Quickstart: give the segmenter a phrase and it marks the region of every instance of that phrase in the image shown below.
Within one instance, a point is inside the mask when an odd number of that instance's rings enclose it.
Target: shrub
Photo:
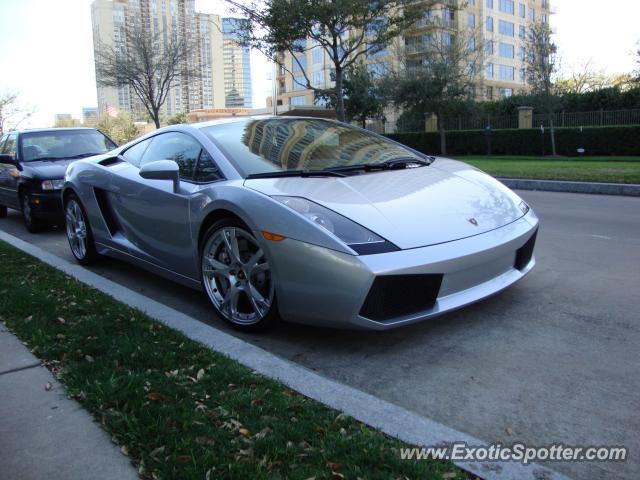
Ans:
[[[629,156],[640,155],[640,126],[622,126],[618,127],[556,128],[556,147],[559,155],[576,156],[578,148],[585,148],[585,155],[598,156]],[[551,150],[549,130],[545,130],[544,137],[539,129],[492,130],[491,138],[492,154],[499,155],[542,155],[544,140],[544,153],[549,154]],[[484,130],[471,130],[467,131],[447,131],[447,154],[452,155],[481,155],[487,152],[486,136]],[[409,133],[387,134],[388,137],[424,153],[431,154],[440,153],[438,132],[426,132],[424,133]]]

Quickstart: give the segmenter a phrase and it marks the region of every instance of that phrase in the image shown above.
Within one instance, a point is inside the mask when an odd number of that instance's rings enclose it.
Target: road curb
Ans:
[[[139,310],[155,320],[182,333],[189,338],[242,364],[265,376],[279,381],[304,395],[320,402],[404,442],[420,446],[430,446],[460,442],[475,446],[485,446],[489,443],[412,412],[359,390],[324,377],[302,366],[276,356],[252,344],[226,333],[90,271],[76,264],[67,261],[5,232],[0,230],[0,239],[83,283],[108,295],[120,302]],[[569,478],[543,466],[535,464],[524,465],[516,462],[469,462],[461,461],[454,464],[465,470],[487,480],[541,480],[564,480]]]
[[[605,183],[583,182],[542,180],[516,179],[499,178],[497,179],[511,189],[530,190],[557,192],[609,195],[624,196],[632,196],[636,197],[640,196],[640,184],[621,184]]]

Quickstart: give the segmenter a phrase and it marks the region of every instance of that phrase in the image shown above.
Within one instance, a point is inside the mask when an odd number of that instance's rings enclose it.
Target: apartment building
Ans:
[[[225,96],[225,106],[228,108],[251,108],[252,104],[251,70],[250,57],[250,48],[239,44],[237,32],[240,19],[234,18],[222,18],[223,35],[224,74]]]
[[[434,8],[424,11],[422,18],[384,50],[363,59],[369,70],[376,74],[383,74],[391,68],[398,68],[402,61],[409,69],[417,66],[427,58],[433,35],[442,35],[444,43],[452,35],[464,35],[470,49],[482,48],[478,56],[482,65],[476,65],[475,97],[479,100],[490,100],[528,90],[525,78],[525,56],[527,25],[535,21],[548,22],[551,12],[548,0],[472,0],[460,1],[461,6],[457,9],[451,8],[451,3],[459,0],[445,0]],[[331,75],[332,65],[328,57],[322,49],[311,44],[311,39],[300,40],[305,51],[296,55],[296,60],[289,53],[279,59],[283,64],[277,75],[278,105],[289,106],[314,105],[314,92],[307,89],[303,69],[314,87],[327,88],[332,86]],[[434,25],[438,26],[437,34],[433,32]]]
[[[161,35],[166,42],[173,37],[183,38],[195,47],[186,62],[201,74],[194,76],[178,75],[163,107],[162,114],[168,116],[203,108],[223,108],[225,104],[224,66],[222,20],[218,15],[195,12],[195,0],[95,0],[91,6],[94,46],[95,51],[101,44],[127,49],[127,32],[136,29],[145,29],[155,35]],[[120,111],[130,112],[135,118],[146,118],[146,112],[130,86],[104,87],[97,84],[98,111],[112,115]]]

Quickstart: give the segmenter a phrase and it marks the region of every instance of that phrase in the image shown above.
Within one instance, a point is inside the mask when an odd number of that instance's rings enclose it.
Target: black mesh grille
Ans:
[[[443,274],[417,274],[413,275],[388,275],[376,277],[360,312],[361,316],[374,320],[382,321],[423,311],[430,309],[436,301],[443,278]]]
[[[515,268],[519,270],[523,270],[530,262],[532,258],[538,231],[536,228],[536,230],[529,240],[519,249],[517,250],[515,262]]]

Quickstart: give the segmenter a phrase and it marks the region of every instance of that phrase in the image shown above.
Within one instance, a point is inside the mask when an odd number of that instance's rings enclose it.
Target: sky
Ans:
[[[79,119],[82,107],[97,106],[90,8],[91,0],[0,0],[0,94],[10,91],[19,93],[23,104],[36,110],[27,126],[43,127],[52,125],[55,113],[70,113]],[[635,68],[633,52],[637,51],[640,38],[640,0],[609,0],[605,6],[601,0],[550,0],[556,14],[551,17],[564,71],[569,72],[589,61],[593,69],[602,69],[611,74],[629,72]],[[259,52],[252,52],[253,106],[257,108],[265,106],[266,98],[270,93],[270,67],[268,62]],[[196,0],[196,9],[203,12],[225,14],[224,0]]]

